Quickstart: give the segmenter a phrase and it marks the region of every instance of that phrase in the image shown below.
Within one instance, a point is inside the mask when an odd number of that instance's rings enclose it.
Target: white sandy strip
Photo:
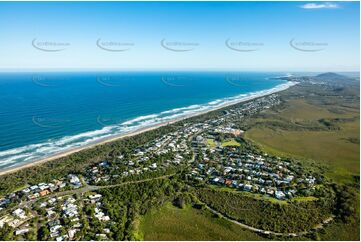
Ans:
[[[35,144],[3,151],[0,151],[0,164],[11,164],[0,172],[0,175],[15,172],[21,169],[37,165],[78,152],[82,150],[87,149],[122,138],[132,136],[170,124],[175,122],[229,106],[285,90],[297,84],[296,82],[288,82],[269,89],[252,93],[238,95],[238,96],[215,100],[204,105],[193,105],[181,108],[177,108],[159,113],[139,117],[125,122],[119,125],[107,126],[99,130],[91,131],[72,136],[68,136],[58,140],[51,141],[41,144]],[[21,159],[23,162],[17,162],[16,159]],[[128,126],[134,124],[133,128]],[[170,114],[170,116],[163,116]],[[77,140],[79,142],[73,142]]]

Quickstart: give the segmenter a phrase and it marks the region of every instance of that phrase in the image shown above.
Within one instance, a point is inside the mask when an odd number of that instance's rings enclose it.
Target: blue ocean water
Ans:
[[[69,149],[82,146],[113,135],[129,132],[144,127],[171,120],[188,115],[216,108],[226,104],[240,100],[250,95],[284,85],[285,81],[271,78],[284,75],[284,73],[228,72],[116,72],[58,73],[50,72],[48,73],[0,73],[0,169],[5,169],[10,167],[42,158]]]

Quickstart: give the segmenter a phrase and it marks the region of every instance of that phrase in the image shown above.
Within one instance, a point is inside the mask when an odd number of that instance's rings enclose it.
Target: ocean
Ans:
[[[43,73],[0,73],[0,170],[27,163],[74,148],[81,147],[115,135],[131,132],[138,129],[213,109],[271,91],[287,87],[286,81],[272,78],[286,75],[282,73],[234,72],[187,72],[71,72],[57,73],[53,72]]]

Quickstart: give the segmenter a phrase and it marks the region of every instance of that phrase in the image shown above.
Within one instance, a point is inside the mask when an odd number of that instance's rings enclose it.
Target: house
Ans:
[[[60,236],[56,238],[56,241],[63,241],[69,237],[66,235],[62,235],[64,236]]]
[[[75,189],[81,187],[81,183],[79,178],[75,175],[71,174],[68,175],[69,181],[71,183]]]
[[[52,192],[56,191],[58,188],[58,187],[53,184],[50,183],[49,186],[49,191]]]
[[[196,140],[198,143],[202,143],[204,140],[202,136],[198,135],[196,138]]]
[[[98,237],[102,240],[107,240],[107,238],[106,234],[96,234],[96,237]]]
[[[249,184],[245,184],[247,185],[244,185],[244,190],[247,191],[251,191],[252,187],[253,186]]]
[[[33,191],[39,188],[38,185],[34,185],[30,187],[30,191],[31,190]]]
[[[54,220],[49,222],[48,221],[48,226],[51,227],[53,227],[57,225],[60,225],[60,221],[58,220]]]
[[[234,169],[231,167],[225,167],[224,172],[224,174],[226,174],[232,171]]]
[[[49,190],[44,190],[39,193],[41,197],[45,196],[51,193],[50,192]]]
[[[20,208],[17,209],[13,211],[13,215],[21,219],[25,219],[26,217],[25,211]]]
[[[0,206],[2,206],[6,205],[10,203],[10,200],[8,199],[0,199]]]
[[[66,215],[70,218],[74,217],[74,216],[78,215],[77,206],[78,205],[76,205],[70,202],[73,202],[68,200],[70,199],[68,199],[67,204],[63,205],[62,208],[63,211],[65,215]]]
[[[40,183],[42,184],[38,184],[40,190],[42,191],[49,188],[49,185],[48,185],[44,183]]]
[[[275,195],[276,198],[281,200],[285,198],[285,194],[281,191],[277,191],[276,190]]]
[[[57,230],[56,232],[52,232],[50,235],[51,239],[52,238],[59,236],[59,232]]]
[[[68,231],[68,233],[69,239],[73,239],[75,235],[78,230],[76,229],[72,229]]]
[[[54,210],[53,212],[54,208],[53,207],[52,208],[46,209],[47,215],[47,217],[51,217],[52,215],[56,214]]]
[[[48,203],[47,202],[43,202],[38,206],[41,208],[46,207]]]
[[[232,184],[232,180],[228,179],[225,179],[224,184],[227,186],[231,186]]]
[[[50,231],[51,233],[55,233],[58,232],[59,229],[62,228],[62,225],[56,225],[52,227],[50,227]]]
[[[21,235],[26,233],[29,232],[29,229],[25,228],[27,229],[23,229],[17,230],[15,231],[15,235]]]
[[[78,222],[78,223],[75,224],[71,227],[75,228],[78,228],[82,227],[82,224]]]
[[[30,189],[28,188],[26,188],[21,191],[25,194],[26,194],[30,192]]]
[[[100,194],[97,194],[93,195],[89,195],[89,199],[91,200],[98,201],[101,199],[102,195]]]
[[[56,186],[60,187],[58,188],[60,189],[65,187],[66,185],[66,183],[65,182],[60,182],[62,183],[58,183],[60,184]]]
[[[274,190],[272,189],[267,189],[267,194],[269,195],[273,195],[274,194]]]

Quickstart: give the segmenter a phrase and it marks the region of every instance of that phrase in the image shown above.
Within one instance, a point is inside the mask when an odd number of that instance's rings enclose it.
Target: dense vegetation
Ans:
[[[359,144],[360,117],[359,110],[359,83],[350,82],[328,85],[312,85],[303,83],[281,93],[282,104],[270,110],[258,114],[239,124],[242,128],[247,129],[246,137],[254,142],[267,152],[280,156],[288,156],[315,161],[328,169],[324,174],[337,182],[347,183],[354,175],[359,176],[359,159],[360,161]],[[342,86],[342,91],[334,88]]]
[[[332,199],[325,199],[307,202],[297,202],[285,204],[276,202],[271,202],[266,200],[253,198],[249,196],[245,196],[240,193],[235,192],[221,191],[210,189],[201,189],[196,192],[200,199],[212,208],[219,212],[250,226],[266,230],[268,231],[294,233],[311,230],[316,225],[320,223],[325,219],[330,216],[333,203]]]
[[[225,219],[216,217],[207,210],[197,209],[190,205],[185,205],[182,209],[169,203],[158,209],[154,209],[141,218],[139,229],[141,234],[145,240],[150,241],[159,240],[157,241],[171,240],[175,241],[190,240],[201,240],[199,241],[216,240],[226,241],[235,240],[264,240],[266,239],[250,231],[241,228],[237,225],[225,220]]]
[[[136,239],[136,232],[137,230],[135,222],[138,216],[146,214],[152,208],[157,208],[163,206],[168,201],[172,201],[175,197],[177,192],[179,192],[185,189],[179,181],[175,178],[167,179],[154,180],[147,182],[109,189],[105,189],[100,192],[104,197],[103,201],[105,209],[114,222],[111,228],[112,234],[114,240],[132,240]]]
[[[205,240],[224,239],[237,239],[254,240],[262,238],[254,232],[238,230],[235,224],[213,216],[207,211],[202,210],[199,200],[228,217],[254,227],[270,231],[295,233],[303,231],[309,231],[332,214],[336,216],[332,223],[300,239],[347,240],[356,240],[360,239],[359,228],[359,102],[358,83],[352,82],[345,85],[333,80],[332,85],[317,86],[304,83],[281,93],[281,105],[236,123],[239,128],[246,130],[246,136],[252,143],[239,138],[229,141],[225,136],[216,141],[225,144],[239,145],[238,149],[260,149],[274,155],[297,159],[304,168],[323,181],[318,185],[314,194],[317,199],[308,199],[301,198],[286,202],[262,197],[248,196],[241,192],[213,189],[190,182],[182,176],[183,167],[172,168],[165,171],[160,171],[135,177],[131,176],[113,181],[115,183],[173,174],[168,178],[104,189],[99,191],[103,196],[104,209],[112,219],[110,239],[117,240],[159,239],[200,239]],[[176,123],[137,135],[90,148],[56,160],[1,176],[0,183],[0,195],[11,192],[25,185],[49,181],[63,177],[70,173],[83,174],[88,166],[105,159],[111,160],[121,154],[126,156],[139,146],[174,130],[185,122],[181,121]],[[103,223],[95,221],[90,224],[85,221],[80,235],[86,240],[96,239],[95,234],[101,232]],[[200,121],[218,116],[224,109],[188,119],[187,122]],[[0,238],[5,240],[13,238],[14,229],[5,225],[0,231]],[[40,229],[39,238],[47,238],[49,232],[46,227]],[[174,233],[175,237],[162,236],[162,233]],[[90,214],[94,211],[90,206],[84,213]],[[33,234],[27,233],[28,239],[36,239]],[[160,161],[170,157],[158,157]],[[200,227],[194,228],[192,222]],[[278,237],[273,239],[291,239]]]
[[[20,170],[14,173],[11,173],[1,176],[0,183],[0,195],[6,194],[15,190],[27,184],[35,184],[41,182],[48,182],[52,180],[61,178],[71,173],[75,174],[84,172],[85,168],[95,163],[105,159],[114,157],[122,153],[126,154],[131,153],[133,149],[140,145],[150,141],[159,136],[174,130],[176,126],[165,126],[156,130],[152,130],[135,136],[126,138],[100,145],[54,160],[38,165]]]
[[[248,130],[245,137],[267,152],[274,155],[292,157],[296,158],[311,169],[315,169],[327,179],[335,182],[331,186],[335,194],[335,202],[333,214],[337,216],[333,223],[314,233],[311,239],[334,240],[359,240],[360,236],[359,198],[360,194],[359,187],[360,142],[359,133],[360,129],[359,98],[359,81],[345,79],[336,75],[329,80],[319,76],[321,82],[327,82],[327,85],[312,85],[308,83],[303,83],[281,93],[282,104],[277,107],[249,118],[246,122],[239,125]]]

